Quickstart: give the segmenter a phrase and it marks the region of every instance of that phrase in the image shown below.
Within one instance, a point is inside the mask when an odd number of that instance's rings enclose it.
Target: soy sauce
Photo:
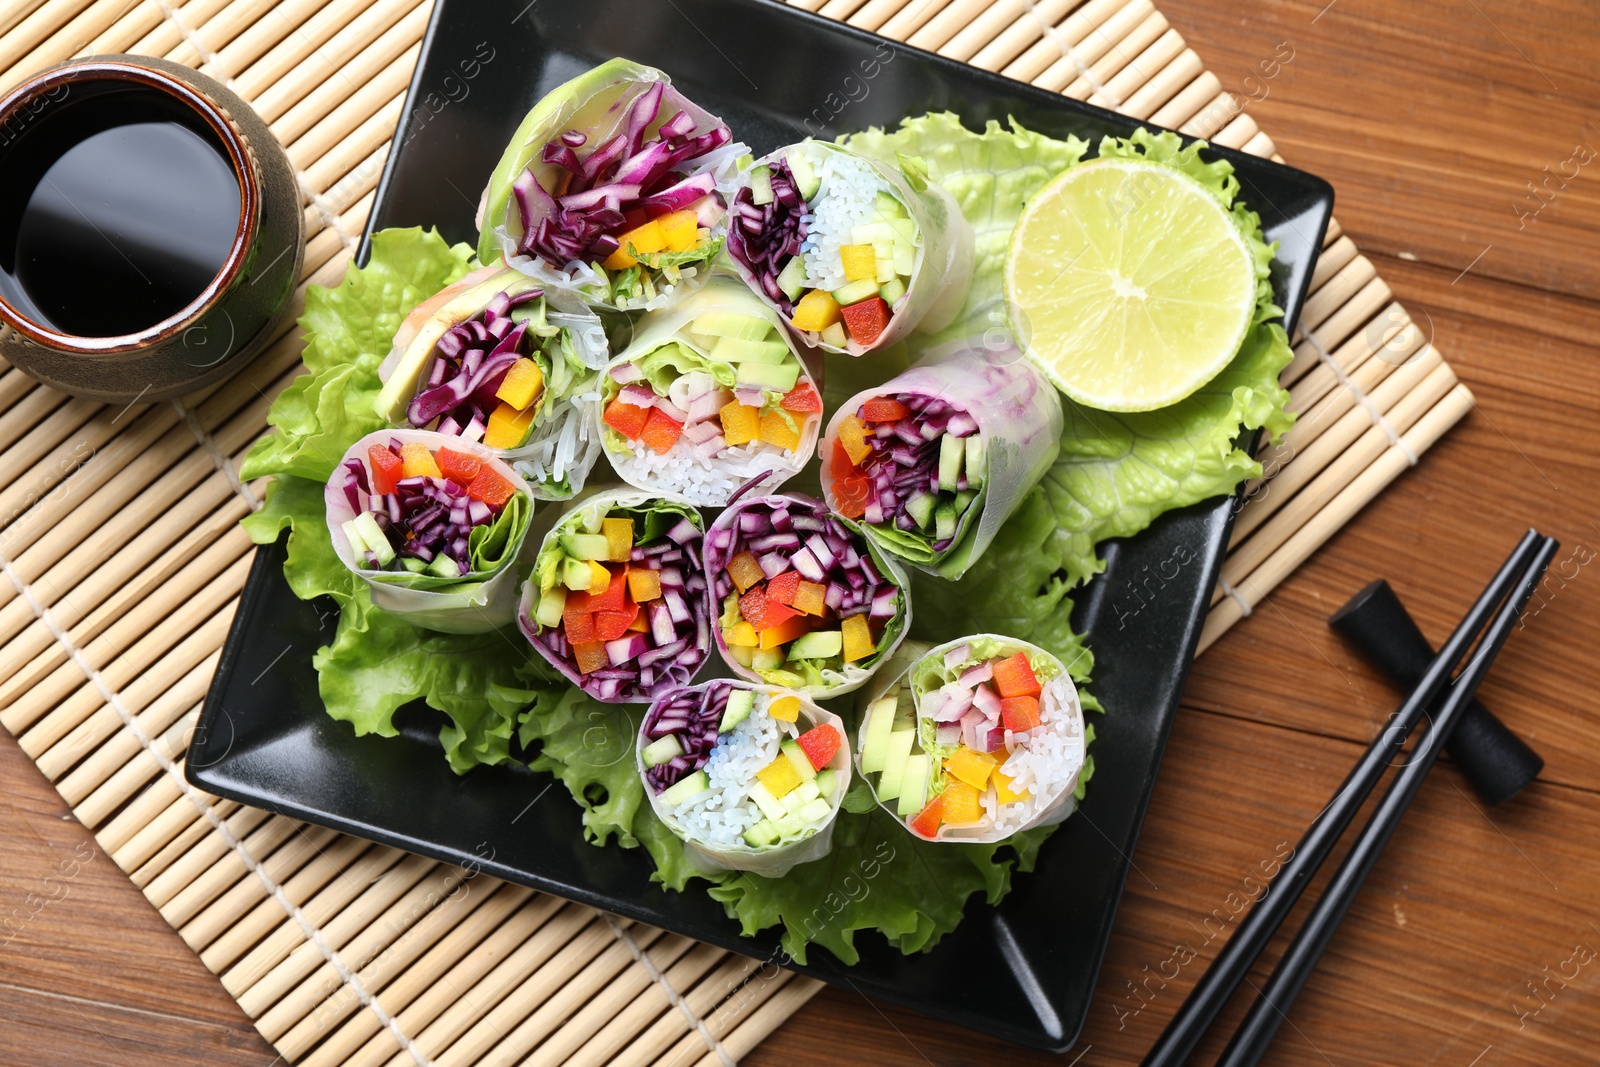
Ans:
[[[205,121],[178,101],[150,87],[108,81],[74,85],[58,100],[45,100],[0,133],[0,294],[25,317],[56,331],[83,337],[110,337],[136,333],[173,316],[195,300],[225,264],[240,222],[240,187],[224,144]]]

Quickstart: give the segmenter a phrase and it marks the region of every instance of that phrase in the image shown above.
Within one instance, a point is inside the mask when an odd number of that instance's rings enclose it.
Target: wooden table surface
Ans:
[[[746,1061],[754,1065],[1135,1064],[1216,950],[1197,931],[1261,861],[1301,833],[1394,705],[1396,693],[1329,633],[1324,618],[1371,577],[1388,576],[1432,639],[1439,641],[1527,525],[1563,541],[1539,608],[1510,642],[1484,687],[1483,700],[1547,758],[1545,775],[1509,805],[1486,811],[1448,765],[1433,774],[1280,1033],[1271,1064],[1435,1064],[1452,1067],[1595,1062],[1600,1044],[1600,721],[1593,709],[1600,624],[1600,471],[1594,433],[1600,374],[1593,347],[1600,270],[1600,24],[1580,0],[1422,0],[1402,5],[1346,0],[1241,5],[1214,0],[1163,0],[1159,6],[1227,87],[1253,96],[1250,108],[1289,161],[1330,179],[1337,191],[1336,216],[1480,399],[1478,410],[1194,666],[1079,1047],[1061,1059],[1029,1052],[832,988],[822,992]],[[218,984],[74,819],[9,737],[0,740],[0,914],[10,918],[0,961],[0,1064],[273,1064],[275,1055]],[[1268,82],[1257,71],[1284,41],[1294,57]],[[1180,968],[1171,962],[1177,944],[1193,944],[1199,956]],[[1197,1058],[1208,1063],[1221,1048],[1214,1038]]]

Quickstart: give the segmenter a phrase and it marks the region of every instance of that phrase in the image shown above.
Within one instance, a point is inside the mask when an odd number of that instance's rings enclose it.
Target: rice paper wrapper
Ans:
[[[623,487],[591,489],[549,525],[533,558],[534,570],[521,585],[515,612],[517,624],[526,639],[547,662],[587,695],[607,703],[647,703],[662,693],[692,683],[710,657],[711,630],[715,627],[707,591],[684,597],[694,625],[686,649],[655,666],[657,675],[646,692],[630,686],[610,696],[603,693],[602,678],[580,672],[569,656],[561,654],[551,645],[550,628],[541,628],[533,616],[539,600],[541,566],[548,558],[546,553],[559,552],[559,538],[618,509],[661,513],[668,529],[681,517],[688,517],[696,529],[696,540],[684,546],[684,558],[680,565],[686,573],[703,569],[701,538],[705,523],[698,510],[689,500]],[[690,632],[686,624],[681,632]]]
[[[804,342],[827,352],[859,356],[888,347],[917,330],[933,334],[951,323],[965,301],[974,266],[974,232],[952,196],[928,177],[922,161],[903,156],[896,164],[865,156],[834,144],[808,139],[764,155],[755,165],[765,165],[803,146],[825,162],[829,157],[853,160],[877,175],[884,189],[900,203],[917,227],[917,241],[912,272],[904,294],[891,307],[892,317],[884,331],[869,346],[850,341],[842,347],[824,342],[818,332],[794,331]],[[759,277],[738,253],[731,240],[728,259],[755,293],[782,314],[781,308],[764,290]],[[741,187],[748,185],[749,170],[742,175]],[[729,202],[736,203],[737,189]]]
[[[881,575],[899,590],[898,612],[886,626],[872,655],[853,663],[844,663],[840,669],[820,669],[821,684],[790,684],[786,686],[820,701],[854,692],[869,681],[885,662],[895,656],[911,627],[912,608],[908,575],[897,560],[883,552],[850,520],[832,515],[852,532]],[[707,533],[705,552],[715,639],[724,663],[736,676],[751,682],[772,683],[750,667],[743,666],[731,654],[719,621],[723,612],[722,601],[717,591],[717,576],[724,571],[729,561],[739,550],[740,541],[736,539],[732,551],[713,548],[717,532],[736,529],[740,514],[753,509],[781,507],[827,516],[827,507],[820,501],[797,493],[742,499],[726,508],[716,519]]]
[[[927,841],[908,826],[909,816],[899,816],[893,801],[878,799],[876,772],[861,772],[860,763],[870,704],[899,691],[902,709],[908,696],[901,690],[910,690],[919,734],[913,751],[928,752],[937,766],[957,746],[949,746],[936,756],[932,741],[932,723],[923,710],[921,688],[938,687],[946,653],[966,645],[981,661],[1025,651],[1042,685],[1040,700],[1043,723],[997,768],[1015,778],[1014,785],[1030,789],[1027,808],[1001,823],[987,804],[982,822],[959,825],[941,825],[934,840],[986,844],[999,843],[1021,831],[1062,823],[1076,809],[1075,793],[1086,759],[1087,741],[1081,704],[1075,685],[1061,660],[1045,650],[1022,640],[995,634],[976,634],[929,647],[915,642],[905,645],[857,700],[859,725],[855,754],[857,772],[868,784],[881,807],[912,835]],[[1016,759],[1039,735],[1047,730],[1060,761],[1047,781],[1011,772],[1022,771],[1024,762]]]
[[[762,847],[753,847],[742,841],[732,845],[712,845],[696,839],[662,801],[646,779],[642,753],[648,741],[644,731],[652,716],[647,712],[636,743],[636,767],[654,813],[675,837],[684,842],[686,856],[693,868],[706,874],[733,869],[776,879],[798,865],[824,858],[831,850],[831,838],[843,797],[849,791],[852,762],[848,733],[841,718],[819,706],[803,692],[761,683],[729,679],[714,679],[687,689],[709,695],[737,688],[751,690],[773,699],[792,695],[800,700],[799,720],[794,724],[800,734],[819,723],[832,726],[839,734],[842,742],[827,766],[838,777],[830,799],[831,811],[826,821],[809,835],[791,842]],[[680,689],[660,695],[656,703],[667,701],[686,690]]]
[[[366,470],[369,487],[371,476],[368,449],[373,444],[387,446],[391,441],[424,443],[432,452],[442,447],[472,454],[513,484],[526,501],[530,522],[534,502],[529,485],[504,461],[483,446],[430,431],[410,429],[384,429],[364,436],[346,451],[325,489],[326,519],[335,552],[344,565],[367,581],[373,605],[402,617],[415,626],[451,633],[485,633],[509,624],[515,619],[518,589],[515,576],[526,544],[527,521],[516,534],[495,569],[482,573],[472,572],[454,579],[402,571],[376,571],[358,566],[357,557],[341,525],[356,515],[340,483],[347,461],[356,460]]]
[[[682,111],[693,117],[695,136],[726,123],[697,105],[671,85],[671,79],[661,70],[622,59],[611,59],[557,87],[536,103],[513,135],[480,198],[475,222],[479,230],[478,257],[483,263],[505,263],[540,283],[574,290],[591,306],[618,311],[659,310],[686,297],[705,284],[726,230],[727,218],[725,210],[710,226],[713,251],[705,259],[687,268],[647,298],[613,301],[608,277],[592,263],[577,258],[558,266],[518,251],[523,222],[511,184],[532,165],[543,189],[558,189],[556,167],[541,160],[542,148],[571,129],[585,134],[584,154],[597,148],[624,129],[629,105],[656,82],[663,86],[660,110],[652,127]],[[686,177],[710,173],[718,196],[725,206],[737,182],[737,160],[750,151],[746,144],[732,140],[700,157]]]
[[[573,290],[544,287],[545,323],[559,330],[583,365],[581,370],[567,363],[559,380],[553,372],[545,378],[546,389],[528,441],[514,449],[489,449],[524,477],[536,499],[561,501],[581,491],[599,457],[601,442],[594,429],[600,403],[599,372],[610,360],[609,341],[602,321]],[[384,386],[374,406],[379,415],[395,427],[411,428],[407,409],[426,381],[437,358],[437,343],[453,326],[478,316],[495,296],[503,292],[513,296],[542,288],[538,282],[505,267],[486,267],[473,271],[419,305],[406,317],[378,371]],[[559,349],[545,358],[566,361]],[[555,381],[566,381],[557,396]]]
[[[883,524],[861,524],[868,537],[893,555],[924,571],[952,580],[960,578],[982,555],[1007,520],[1059,456],[1063,419],[1060,396],[1044,375],[1011,344],[991,348],[981,342],[963,341],[931,350],[917,364],[879,386],[859,392],[834,411],[822,443],[822,455],[831,457],[841,422],[872,398],[907,394],[940,401],[973,417],[983,446],[983,479],[976,499],[959,518],[956,533],[948,548],[935,552],[932,539],[915,536],[896,527],[890,515]],[[821,476],[824,499],[835,512],[841,508],[837,482],[825,462]]]
[[[699,369],[711,373],[736,398],[734,365],[712,360],[706,345],[688,330],[696,318],[709,312],[732,312],[769,321],[800,367],[797,384],[808,383],[820,398],[820,390],[781,315],[731,276],[719,275],[703,289],[669,309],[646,314],[637,321],[631,342],[611,361],[594,414],[594,432],[603,442],[607,456],[618,475],[630,484],[653,493],[679,494],[704,507],[724,507],[736,492],[772,492],[803,469],[815,453],[822,426],[821,412],[789,412],[798,425],[801,441],[793,453],[767,443],[725,447],[716,457],[699,456],[688,439],[682,437],[666,459],[684,461],[680,467],[651,462],[657,455],[641,442],[622,452],[615,441],[604,437],[603,408],[622,386],[615,375],[630,367],[649,366],[651,354],[674,341],[706,361]]]

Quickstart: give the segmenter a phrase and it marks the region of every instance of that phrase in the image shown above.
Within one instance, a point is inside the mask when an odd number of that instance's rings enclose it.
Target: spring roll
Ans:
[[[746,283],[772,305],[807,343],[833,353],[860,355],[894,343],[918,327],[930,333],[950,324],[965,298],[974,263],[973,231],[952,197],[926,177],[919,161],[907,159],[897,166],[861,156],[836,145],[808,140],[776,150],[748,170],[734,196],[727,242],[730,257]]]
[[[1057,657],[1025,641],[983,633],[950,641],[909,659],[909,668],[886,673],[864,702],[857,747],[857,767],[881,804],[914,834],[927,840],[996,843],[1022,830],[1061,822],[1075,809],[1074,795],[1087,753],[1081,704],[1071,678]]]
[[[379,370],[384,386],[374,404],[376,412],[393,426],[423,428],[483,444],[524,476],[538,499],[565,499],[580,491],[599,455],[600,441],[593,424],[598,412],[600,371],[610,357],[606,334],[598,317],[572,292],[548,288],[520,273],[506,268],[480,268],[419,305],[404,322]]]
[[[911,612],[906,575],[894,559],[886,557],[850,521],[829,513],[821,501],[798,494],[744,499],[728,507],[716,519],[706,537],[706,568],[720,615],[716,629],[719,652],[740,677],[801,690],[818,699],[842,695],[860,687],[900,644],[910,626]]]
[[[821,425],[822,402],[816,386],[776,313],[733,278],[715,277],[706,288],[667,310],[645,314],[635,329],[634,338],[602,379],[603,424],[596,427],[615,470],[626,482],[651,492],[681,494],[700,506],[722,507],[744,485],[771,492],[801,469],[813,456]]]
[[[1063,415],[1058,393],[1039,371],[1014,348],[991,349],[962,342],[931,353],[914,366],[880,386],[858,393],[835,412],[824,438],[823,498],[839,514],[858,520],[872,541],[913,566],[952,580],[961,577],[991,543],[1000,528],[1049,469],[1059,454]]]
[[[636,760],[654,811],[671,832],[685,842],[696,866],[749,871],[768,877],[780,877],[797,864],[822,858],[830,851],[833,825],[849,782],[851,759],[842,721],[800,693],[773,686],[717,678],[701,685],[668,691],[657,698],[644,719],[638,739]]]
[[[516,604],[515,564],[525,541],[535,503],[529,485],[505,462],[477,443],[428,431],[396,429],[370,433],[350,447],[325,488],[326,520],[338,559],[368,582],[374,605],[404,617],[417,626],[455,633],[487,632],[512,622]]]
[[[648,702],[661,692],[690,683],[709,657],[711,625],[702,557],[702,518],[689,501],[626,489],[604,490],[572,506],[544,537],[532,574],[524,584],[518,615],[519,626],[533,647],[556,669],[591,697],[610,703]]]
[[[689,101],[660,70],[615,58],[559,86],[535,105],[513,136],[483,193],[478,212],[479,258],[485,263],[507,263],[543,284],[575,288],[590,305],[615,310],[650,310],[666,307],[702,285],[726,235],[726,202],[736,180],[736,160],[748,152],[723,122]]]

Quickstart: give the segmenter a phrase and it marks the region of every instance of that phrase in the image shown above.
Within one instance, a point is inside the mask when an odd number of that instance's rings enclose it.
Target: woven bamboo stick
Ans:
[[[948,4],[952,0],[900,0],[897,8],[881,26],[877,32],[893,39],[915,44],[913,37],[917,30],[936,14],[940,9]]]
[[[1203,135],[1208,136],[1227,118],[1231,118],[1234,110],[1231,94],[1223,94],[1220,80],[1211,72],[1202,70],[1193,80],[1152,115],[1150,121],[1155,125],[1177,128],[1187,125],[1192,121],[1191,116],[1206,116]],[[1221,99],[1221,105],[1207,108]],[[1197,127],[1196,136],[1201,135]]]
[[[236,855],[230,855],[219,863],[219,880],[225,880],[224,891],[216,895],[189,920],[177,928],[180,935],[197,952],[226,934],[230,928],[255,911],[268,896],[259,879],[248,873]],[[254,850],[248,841],[244,843],[268,878],[279,884],[283,884],[324,849],[342,840],[336,832],[322,827],[293,824],[292,830],[275,850],[265,854]],[[211,881],[203,875],[205,889],[211,889]]]
[[[1237,585],[1318,512],[1391,445],[1386,431],[1369,420],[1366,429],[1278,512],[1228,555],[1221,570],[1222,581]],[[1434,355],[1416,364],[1429,369],[1416,386],[1397,398],[1384,414],[1388,422],[1402,436],[1458,383],[1452,370]],[[1351,421],[1368,416],[1365,410],[1351,413]],[[1212,602],[1222,599],[1219,593]],[[1401,393],[1398,387],[1390,392]]]
[[[223,836],[214,832],[209,821],[197,818],[194,822],[146,862],[130,874],[130,879],[143,890],[147,899],[158,908],[169,900],[172,892],[166,885],[173,880],[184,880],[186,871],[199,872],[228,847]],[[242,839],[269,818],[268,813],[261,809],[240,805],[232,801],[220,800],[213,807],[235,838]]]
[[[81,54],[88,55],[130,51],[138,41],[146,36],[162,22],[164,15],[157,0],[138,0],[130,5],[125,14],[81,49]]]
[[[235,80],[238,90],[248,99],[255,100],[265,89],[289,76],[297,65],[323,45],[336,33],[369,8],[374,0],[349,0],[336,4],[322,4],[320,0],[289,0],[278,8],[285,21],[294,27],[293,31],[243,69]]]
[[[60,486],[100,452],[119,430],[125,430],[131,419],[118,424],[105,417],[92,417],[52,448],[17,466],[14,476],[0,493],[0,549],[6,548],[7,536],[3,531],[29,508],[55,493]]]
[[[1403,472],[1409,468],[1408,460],[1399,448],[1390,447],[1329,503],[1300,525],[1298,531],[1262,564],[1236,584],[1237,590],[1253,606],[1258,605],[1277,585]],[[1465,385],[1457,385],[1402,438],[1414,454],[1421,455],[1448,429],[1467,414],[1475,400]],[[1230,597],[1220,602],[1208,615],[1199,642],[1201,652],[1245,614],[1237,599]]]
[[[204,21],[194,22],[185,21],[190,32],[184,35],[184,39],[165,54],[168,59],[204,70],[220,80],[228,80],[234,72],[215,62],[216,53],[272,8],[277,0],[230,0],[223,7]]]
[[[868,0],[848,18],[849,25],[879,33],[885,22],[903,7],[905,0]],[[816,10],[816,0],[788,0],[795,6],[810,10]]]
[[[1164,66],[1137,90],[1117,107],[1123,114],[1144,121],[1203,71],[1203,63],[1192,49],[1185,48],[1173,61]]]
[[[46,40],[60,24],[71,19],[87,5],[88,0],[49,0],[21,19],[0,38],[0,69],[6,70],[7,76],[4,86],[8,89],[12,81],[11,70],[20,60]]]
[[[732,1014],[750,1010],[770,996],[772,983],[785,973],[775,966],[747,957],[726,954],[713,970],[691,987],[688,981],[676,986],[689,1013],[705,1024],[713,1012]],[[663,1013],[641,1034],[611,1060],[612,1067],[645,1067],[656,1062],[690,1036],[704,1044],[703,1036],[689,1027],[681,1012]]]
[[[1078,50],[1093,79],[1087,78],[1070,56],[1052,57],[1045,69],[1031,79],[1035,85],[1084,101],[1094,90],[1094,83],[1105,85],[1170,28],[1166,18],[1147,0],[1136,0],[1119,11],[1098,30],[1089,36]],[[1031,50],[1002,73],[1015,77],[1035,51]]]
[[[142,751],[123,765],[81,803],[74,806],[73,811],[87,825],[93,825],[92,819],[109,819],[133,799],[143,800],[152,781],[162,789],[162,795],[174,795],[179,784],[166,774],[150,752]],[[181,746],[187,739],[186,731],[193,729],[194,715],[185,715],[175,728],[179,736],[172,740],[180,748],[173,748],[164,744],[158,747],[173,762],[181,765]]]
[[[1391,302],[1393,295],[1388,286],[1381,278],[1373,278],[1317,328],[1310,332],[1310,338],[1295,346],[1296,356],[1280,376],[1281,382],[1291,387],[1318,363],[1317,345],[1325,351],[1330,351],[1350,337],[1365,324],[1371,321],[1384,306]]]
[[[1319,364],[1301,377],[1290,390],[1291,398],[1289,411],[1308,412],[1341,389],[1340,374],[1349,375],[1381,352],[1381,362],[1394,366],[1404,362],[1425,339],[1421,331],[1409,318],[1401,305],[1392,302],[1379,311],[1370,322],[1329,353],[1330,360]]]
[[[325,189],[350,172],[354,167],[379,147],[389,141],[402,112],[404,98],[403,94],[395,96],[375,113],[365,120],[328,152],[305,169],[305,180],[314,188]]]
[[[225,847],[212,863],[185,864],[184,873],[191,876],[186,879],[175,876],[171,881],[176,889],[168,901],[157,906],[165,921],[175,929],[180,929],[199,917],[224,894],[237,891],[239,895],[231,903],[237,911],[255,902],[237,889],[249,876],[245,866],[235,851]],[[305,833],[310,836],[323,835],[323,841],[331,840],[334,832],[305,826],[283,816],[273,816],[240,840],[246,851],[271,874],[277,869],[271,862],[280,848]],[[253,879],[258,896],[260,884]]]
[[[18,370],[8,368],[0,376],[0,404],[8,410],[22,397],[39,387],[37,383]]]
[[[12,28],[18,25],[42,6],[45,0],[17,0],[0,11],[0,34],[8,33]]]
[[[427,11],[417,8],[372,42],[338,72],[311,91],[272,124],[273,134],[291,150],[291,159],[314,161],[391,97],[405,92],[420,49],[419,43],[427,24]]]
[[[1150,44],[1126,62],[1125,66],[1110,79],[1103,81],[1104,92],[1095,92],[1085,81],[1083,88],[1088,92],[1083,96],[1073,93],[1075,97],[1102,106],[1110,106],[1110,101],[1125,101],[1144,86],[1169,64],[1177,60],[1185,50],[1185,43],[1176,30],[1169,28]]]
[[[993,8],[995,0],[950,0],[943,4],[929,4],[930,8],[939,8],[930,11],[920,27],[906,39],[909,44],[932,51],[939,51],[961,28]],[[1001,7],[1015,12],[1014,0],[1002,0]]]
[[[794,976],[773,992],[773,996],[748,1017],[742,1025],[723,1040],[723,1046],[736,1061],[752,1051],[785,1021],[821,990],[823,982],[799,976]],[[721,1059],[713,1053],[700,1058],[695,1067],[721,1067]]]
[[[63,394],[47,389],[35,389],[0,416],[0,449],[7,449],[66,402],[67,398]]]
[[[704,1018],[706,1031],[720,1043],[741,1023],[747,1023],[765,1007],[773,1002],[796,977],[792,972],[780,971],[777,975],[754,990],[748,1003],[738,1005],[736,1009],[725,1003]],[[655,1063],[655,1067],[691,1067],[707,1056],[720,1064],[722,1059],[716,1052],[708,1049],[704,1035],[696,1032],[680,1037],[668,1051]],[[731,1057],[733,1052],[722,1045]]]
[[[559,1063],[569,1067],[605,1067],[616,1063],[618,1055],[634,1040],[644,1034],[653,1021],[675,1019],[680,1029],[687,1029],[689,1024],[684,1014],[671,1006],[660,985],[653,985],[654,995],[642,995],[617,1013],[604,1025],[596,1029],[588,1041],[561,1060],[546,1055],[544,1046],[535,1049],[526,1062],[524,1067],[555,1067]],[[728,957],[728,953],[712,945],[696,944],[688,953],[662,973],[666,985],[682,994]]]
[[[57,408],[11,447],[5,449],[8,463],[14,463],[0,478],[0,485],[8,485],[25,475],[30,464],[36,463],[64,440],[84,427],[101,407],[97,402],[74,398]]]
[[[79,54],[88,43],[96,39],[123,18],[130,8],[130,0],[95,0],[75,17],[63,25],[26,55],[18,59],[12,67],[0,75],[0,86],[6,86],[32,72]]]
[[[162,780],[137,797],[95,831],[96,840],[107,855],[115,855],[148,822],[184,795],[180,785],[165,775]]]
[[[166,809],[146,824],[111,856],[123,871],[135,871],[187,829],[197,824],[209,827],[210,823],[201,817],[199,812],[188,796],[181,796],[173,801]],[[191,708],[186,725],[196,720],[198,708]],[[226,815],[216,805],[222,802],[214,802],[212,806],[220,819]],[[178,746],[180,753],[187,743],[186,741]],[[233,811],[234,805],[227,810]]]
[[[413,0],[378,0],[346,25],[330,36],[324,44],[307,53],[293,69],[262,88],[252,101],[253,107],[270,125],[303,97],[329,77],[337,77],[339,71],[365,48],[415,7]]]
[[[1016,3],[991,6],[987,27],[998,32],[975,32],[978,22],[959,32],[943,50],[943,54],[963,59],[980,68],[1004,73],[1020,81],[1034,82],[1053,64],[1065,58],[1056,38],[1067,40],[1074,48],[1083,62],[1089,63],[1104,54],[1110,42],[1121,39],[1153,6],[1146,0],[1091,0],[1074,9],[1074,3],[1036,4],[1033,15]],[[1045,34],[1044,25],[1054,27],[1054,34]]]
[[[150,31],[125,49],[130,52],[145,55],[166,56],[183,43],[183,34],[175,20],[168,17],[160,2],[156,6],[161,16]],[[178,3],[167,0],[166,7],[171,8],[184,26],[189,27],[200,25],[225,7],[227,0],[191,0],[187,3]]]
[[[406,1033],[413,1033],[436,1019],[462,991],[472,988],[501,960],[570,906],[559,898],[536,895],[522,887],[499,884],[489,901],[423,953],[413,966],[391,969],[392,978],[377,998]],[[333,1067],[376,1060],[378,1047],[393,1048],[393,1040],[380,1033],[378,1018],[371,1012],[359,1011],[312,1050],[312,1045],[339,1019],[339,1007],[326,1005],[313,1018],[331,1020],[308,1031],[304,1022],[285,1039],[291,1055],[307,1055],[300,1067]],[[383,979],[384,970],[371,970],[374,983]]]

